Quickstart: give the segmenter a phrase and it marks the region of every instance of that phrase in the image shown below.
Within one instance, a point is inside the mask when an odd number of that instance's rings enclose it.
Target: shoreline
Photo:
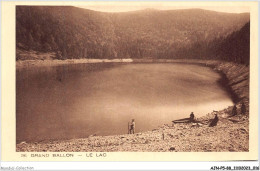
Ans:
[[[55,152],[62,151],[66,152],[77,151],[105,151],[107,152],[118,151],[179,151],[183,152],[188,151],[249,151],[249,115],[248,109],[245,115],[238,114],[238,115],[231,118],[227,118],[231,115],[232,105],[222,110],[197,118],[197,120],[204,124],[189,123],[169,125],[164,125],[151,131],[139,132],[135,134],[129,134],[105,136],[89,136],[88,138],[84,138],[65,140],[47,140],[43,142],[35,142],[29,143],[23,142],[16,145],[16,151],[20,151],[41,152],[46,151]],[[156,62],[197,64],[209,67],[213,69],[217,72],[226,77],[219,82],[224,84],[234,96],[232,100],[237,104],[239,114],[242,101],[245,103],[247,110],[249,107],[249,67],[243,65],[230,62],[203,60],[171,60],[165,59],[161,60],[147,59],[149,60],[132,59],[131,62],[135,63],[141,63],[145,62],[149,63]],[[217,113],[219,117],[218,125],[214,127],[208,127],[209,120],[214,118],[214,113]],[[40,62],[34,65],[29,64],[24,65],[20,64],[17,69],[26,68],[32,66],[40,66]],[[71,64],[68,61],[59,63],[58,65]],[[53,64],[43,66],[56,66],[56,62]],[[79,63],[84,61],[74,61],[73,63]],[[92,60],[91,63],[99,63]],[[113,62],[105,60],[102,62]],[[125,62],[130,62],[128,58]],[[88,59],[86,62],[90,62]]]
[[[37,67],[50,67],[63,65],[76,64],[86,64],[91,63],[89,64],[96,63],[129,63],[134,61],[131,59],[74,59],[58,60],[54,59],[56,60],[20,60],[16,61],[16,70],[25,69]]]

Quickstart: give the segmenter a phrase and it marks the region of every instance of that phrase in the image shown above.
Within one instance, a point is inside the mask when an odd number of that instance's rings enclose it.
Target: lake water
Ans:
[[[127,133],[128,122],[134,118],[136,123],[136,132],[151,130],[165,124],[171,124],[171,120],[187,117],[193,111],[196,117],[202,116],[214,110],[222,109],[233,104],[229,95],[225,90],[218,82],[220,75],[209,68],[197,65],[168,63],[130,64],[100,63],[98,64],[78,64],[66,65],[55,67],[47,67],[18,70],[16,72],[16,131],[17,141],[38,141],[52,139],[61,139],[82,138],[92,135],[104,135],[123,134]]]

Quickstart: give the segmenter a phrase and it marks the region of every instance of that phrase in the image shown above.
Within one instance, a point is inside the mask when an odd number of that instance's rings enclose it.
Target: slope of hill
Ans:
[[[30,50],[41,52],[49,52],[56,53],[56,58],[60,59],[75,58],[176,58],[186,58],[190,56],[185,52],[190,49],[201,43],[210,44],[213,40],[225,37],[235,31],[239,30],[245,23],[249,21],[249,13],[235,14],[222,13],[198,9],[176,10],[163,11],[157,10],[144,10],[131,12],[115,13],[106,13],[73,7],[35,6],[16,6],[16,43],[17,49]],[[20,59],[18,55],[17,59]]]
[[[199,41],[195,42],[192,46],[188,47],[182,47],[184,48],[178,50],[177,54],[179,54],[177,56],[181,58],[187,58],[208,59],[218,59],[227,61],[231,61],[244,64],[249,65],[250,51],[250,22],[248,22],[239,30],[233,32],[225,37],[222,37],[216,38],[208,42],[204,41]]]
[[[234,32],[230,35],[224,40],[221,43],[218,49],[217,55],[222,59],[225,60],[233,61],[246,64],[249,65],[250,51],[250,23],[248,22],[238,31]]]

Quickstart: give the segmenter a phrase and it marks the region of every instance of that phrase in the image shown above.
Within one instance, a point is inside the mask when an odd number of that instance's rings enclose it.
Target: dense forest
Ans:
[[[217,12],[199,9],[171,10],[163,11],[159,10],[149,9],[131,12],[111,13],[100,12],[74,7],[66,6],[62,7],[48,6],[16,6],[16,48],[27,51],[50,52],[55,53],[57,59],[80,58],[169,58],[173,59],[182,58],[219,59],[229,60],[249,64],[249,40],[250,34],[249,13],[235,14]]]
[[[183,58],[189,58],[210,59],[219,59],[227,61],[231,61],[241,63],[248,65],[249,65],[250,53],[250,22],[247,22],[241,29],[237,31],[232,32],[232,33],[225,37],[222,37],[216,38],[208,42],[204,41],[199,41],[194,43],[192,46],[188,47],[182,47],[184,48],[178,50],[178,55],[176,56],[179,56]]]

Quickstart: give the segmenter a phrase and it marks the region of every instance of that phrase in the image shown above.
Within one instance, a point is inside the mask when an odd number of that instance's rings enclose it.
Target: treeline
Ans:
[[[16,6],[16,45],[18,49],[31,50],[42,52],[55,52],[58,59],[77,58],[220,58],[226,60],[234,60],[238,62],[244,62],[239,55],[248,53],[234,50],[238,44],[240,50],[246,49],[240,47],[247,47],[245,40],[237,40],[240,35],[243,39],[249,35],[239,30],[249,19],[249,13],[239,14],[229,14],[197,9],[161,11],[155,10],[145,10],[132,12],[118,13],[103,13],[74,7],[36,6]],[[227,45],[232,46],[234,51],[231,55],[227,56],[230,51],[226,51]],[[237,43],[244,43],[244,45]]]

